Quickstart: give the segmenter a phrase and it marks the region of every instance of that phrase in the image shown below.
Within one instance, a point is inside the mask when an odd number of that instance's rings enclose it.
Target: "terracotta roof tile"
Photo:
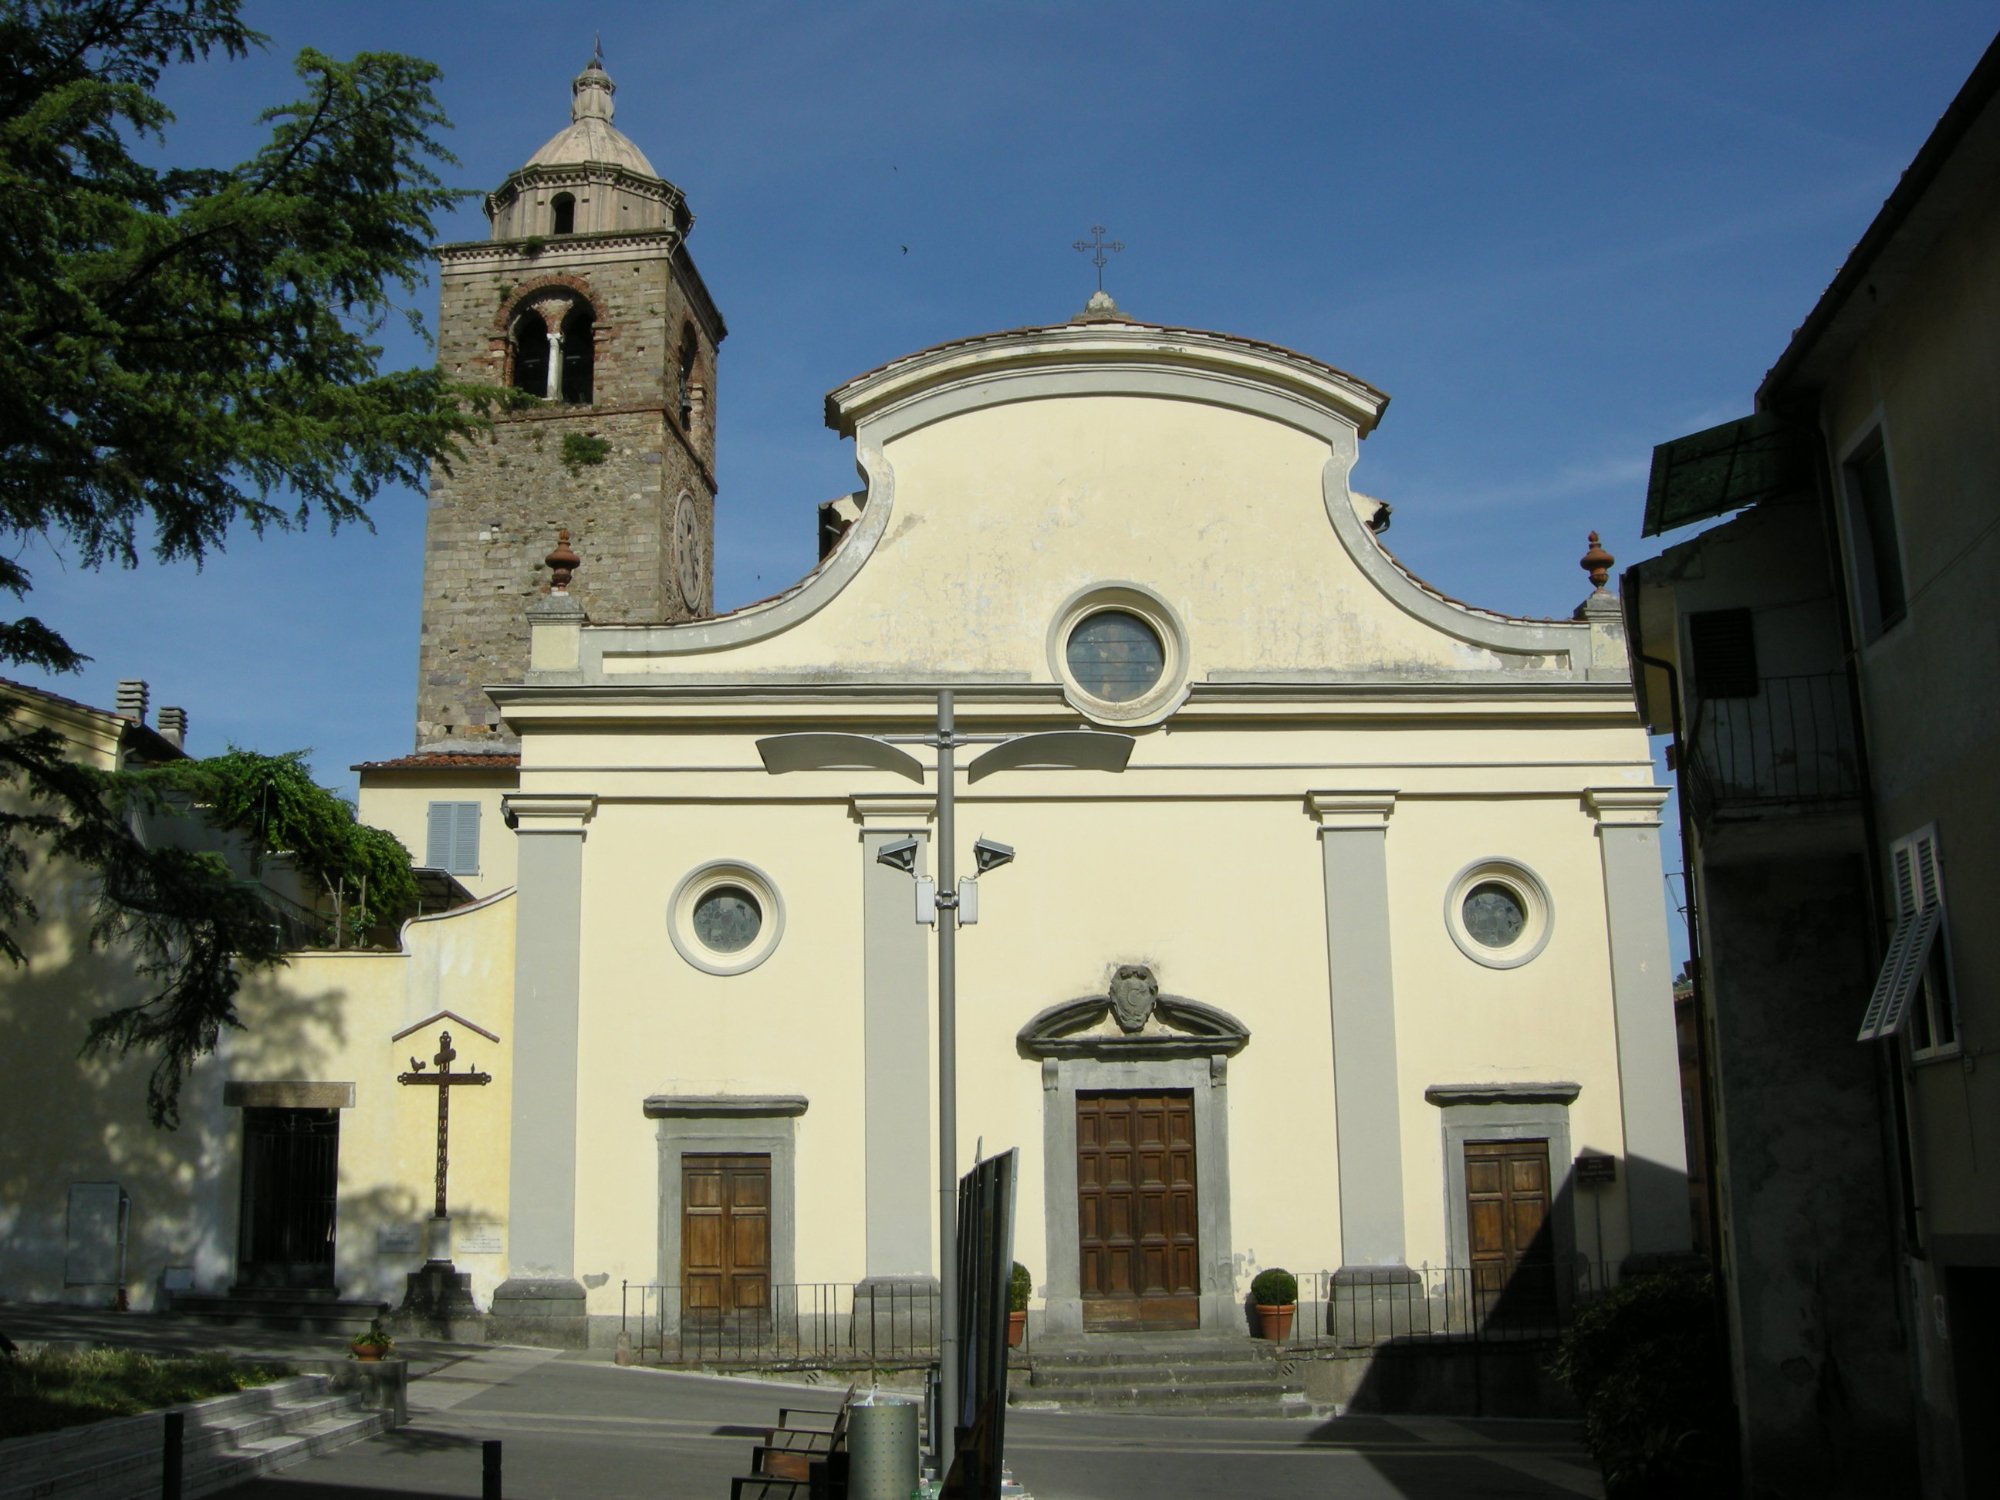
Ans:
[[[349,768],[355,771],[395,770],[468,769],[504,770],[518,769],[520,761],[519,753],[455,753],[438,752],[413,754],[386,760],[358,763]]]

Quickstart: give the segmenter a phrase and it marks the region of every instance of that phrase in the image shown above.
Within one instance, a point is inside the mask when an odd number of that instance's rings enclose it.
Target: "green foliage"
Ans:
[[[1010,1312],[1026,1311],[1033,1292],[1033,1284],[1030,1272],[1022,1263],[1015,1261],[1012,1265],[1009,1290],[1008,1307]]]
[[[1268,1268],[1257,1275],[1252,1281],[1251,1294],[1253,1303],[1262,1306],[1282,1306],[1295,1305],[1297,1298],[1297,1280],[1293,1274],[1282,1268]]]
[[[293,1373],[284,1366],[237,1365],[225,1354],[213,1353],[193,1358],[159,1358],[133,1350],[94,1349],[85,1351],[43,1351],[0,1360],[0,1439],[24,1436],[203,1399],[269,1383]]]
[[[240,20],[240,0],[0,0],[0,197],[7,205],[0,240],[0,355],[0,591],[25,599],[33,579],[18,559],[50,545],[87,567],[203,557],[242,522],[254,533],[311,520],[367,523],[366,507],[385,486],[414,487],[483,423],[497,393],[448,381],[435,367],[384,371],[376,336],[391,315],[422,323],[405,305],[422,284],[437,215],[463,195],[443,184],[435,67],[394,53],[364,53],[344,63],[307,49],[296,60],[304,97],[261,114],[265,144],[233,168],[160,165],[171,115],[152,90],[171,64],[242,57],[263,40]],[[31,855],[75,858],[100,877],[93,941],[129,940],[156,995],[95,1025],[91,1042],[160,1051],[149,1095],[156,1119],[172,1122],[181,1073],[232,1021],[237,969],[278,960],[269,909],[212,855],[141,845],[129,813],[161,793],[67,761],[57,737],[18,728],[0,702],[0,956],[25,961],[13,929],[38,915],[17,882]],[[0,622],[0,661],[70,671],[85,660],[55,628],[26,615]],[[394,900],[390,849],[350,832],[341,865],[369,871],[369,909]]]
[[[564,434],[562,441],[561,458],[565,465],[573,470],[581,466],[592,466],[602,464],[610,451],[609,442],[594,435],[571,432]]]
[[[246,834],[261,853],[288,853],[302,875],[324,889],[340,905],[342,931],[358,933],[400,920],[416,908],[417,892],[407,850],[388,832],[359,823],[350,804],[312,781],[302,752],[266,755],[233,747],[221,756],[173,763],[143,775],[189,797],[209,824]]]
[[[1550,1361],[1550,1371],[1576,1395],[1584,1410],[1586,1439],[1603,1472],[1608,1500],[1662,1500],[1679,1495],[1726,1496],[1735,1490],[1734,1426],[1729,1373],[1718,1334],[1714,1279],[1709,1274],[1675,1272],[1633,1277],[1579,1314]]]
[[[382,1320],[379,1316],[371,1320],[369,1329],[351,1341],[351,1347],[357,1350],[364,1349],[378,1350],[385,1354],[394,1348],[394,1340],[385,1330]]]

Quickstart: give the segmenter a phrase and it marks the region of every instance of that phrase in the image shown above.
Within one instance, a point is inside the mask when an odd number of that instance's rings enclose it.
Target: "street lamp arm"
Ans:
[[[767,772],[774,774],[808,770],[846,770],[869,769],[888,771],[920,784],[925,780],[925,766],[912,755],[880,740],[863,735],[829,732],[806,732],[763,737],[755,742]]]
[[[1122,772],[1127,766],[1135,743],[1131,736],[1108,732],[1070,730],[1030,734],[1010,739],[976,756],[967,765],[967,782],[976,782],[995,772],[1029,767],[1083,769]]]

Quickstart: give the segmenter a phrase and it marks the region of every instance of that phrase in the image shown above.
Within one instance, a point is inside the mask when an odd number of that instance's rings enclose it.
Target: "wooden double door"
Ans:
[[[1199,1257],[1193,1100],[1189,1092],[1081,1092],[1077,1097],[1080,1287],[1085,1327],[1132,1330],[1195,1328],[1199,1326]]]
[[[1475,1313],[1484,1323],[1553,1325],[1557,1312],[1556,1279],[1548,1143],[1545,1139],[1468,1142],[1464,1146],[1468,1242]]]
[[[682,1156],[682,1308],[685,1313],[718,1317],[740,1314],[762,1316],[770,1307],[771,1243],[771,1157],[766,1154]]]

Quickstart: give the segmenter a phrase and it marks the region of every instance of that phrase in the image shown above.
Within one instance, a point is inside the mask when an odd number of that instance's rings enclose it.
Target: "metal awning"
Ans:
[[[1808,488],[1811,478],[1812,429],[1785,422],[1765,411],[1658,445],[1654,450],[1642,530],[1643,536],[1652,536],[1703,519]]]
[[[1908,1017],[1913,996],[1924,972],[1941,923],[1942,906],[1933,902],[1919,911],[1907,911],[1899,918],[1856,1040],[1863,1042],[1896,1036]]]

